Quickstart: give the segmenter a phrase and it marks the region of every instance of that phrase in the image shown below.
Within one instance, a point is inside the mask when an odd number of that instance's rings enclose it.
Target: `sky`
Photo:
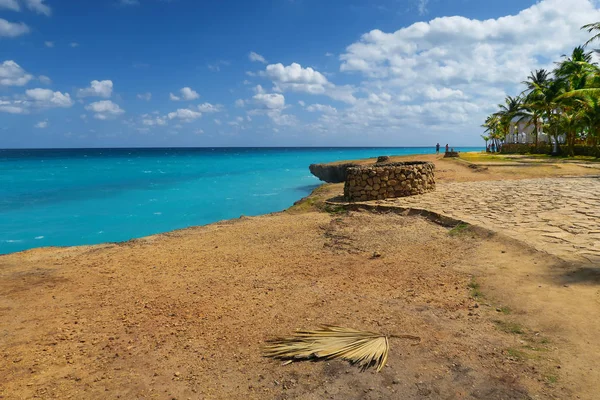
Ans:
[[[480,125],[506,96],[522,92],[521,82],[536,68],[552,68],[554,62],[590,37],[580,26],[600,20],[600,4],[595,0],[196,0],[0,0],[0,148],[286,146],[426,146],[449,143],[453,147],[482,145]]]

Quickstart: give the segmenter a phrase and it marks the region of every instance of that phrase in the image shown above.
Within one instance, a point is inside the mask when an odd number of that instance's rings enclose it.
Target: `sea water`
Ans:
[[[308,171],[309,164],[391,155],[425,154],[435,152],[434,148],[191,148],[181,149],[154,148],[150,149],[66,149],[38,150],[0,150],[0,254],[44,246],[68,246],[122,241],[191,226],[206,224],[225,219],[256,215],[283,210],[311,192],[321,182]],[[458,151],[472,151],[480,148],[459,148]]]

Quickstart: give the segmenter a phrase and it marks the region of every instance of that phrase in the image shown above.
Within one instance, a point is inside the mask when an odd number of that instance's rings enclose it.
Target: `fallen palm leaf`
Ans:
[[[269,340],[263,349],[263,356],[286,360],[286,364],[298,360],[320,359],[324,360],[337,359],[345,359],[354,365],[358,365],[363,371],[372,366],[376,367],[378,372],[382,369],[387,360],[389,349],[388,336],[376,333],[356,330],[347,328],[326,325],[315,331],[298,331],[291,337]],[[408,335],[390,335],[389,337],[407,338],[421,341],[419,337]]]

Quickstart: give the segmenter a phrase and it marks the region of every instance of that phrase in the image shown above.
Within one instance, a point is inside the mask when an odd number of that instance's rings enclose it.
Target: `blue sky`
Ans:
[[[488,1],[464,0],[262,0],[258,1],[126,0],[0,0],[0,148],[30,147],[225,146],[410,146],[449,143],[454,146],[480,144],[481,122],[507,94],[515,94],[531,69],[545,67],[588,38],[579,28],[586,23],[600,21],[597,0]]]

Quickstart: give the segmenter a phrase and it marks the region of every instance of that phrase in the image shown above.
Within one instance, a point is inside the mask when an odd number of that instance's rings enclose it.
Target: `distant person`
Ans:
[[[487,147],[486,152],[489,153],[491,152],[490,147],[490,145],[487,145]]]
[[[496,148],[495,143],[492,143],[491,148],[491,152],[494,153],[496,152]]]
[[[445,146],[445,152],[448,153],[449,151],[449,146],[447,143]]]
[[[438,142],[436,145],[436,154],[439,154],[440,149],[440,145]]]

